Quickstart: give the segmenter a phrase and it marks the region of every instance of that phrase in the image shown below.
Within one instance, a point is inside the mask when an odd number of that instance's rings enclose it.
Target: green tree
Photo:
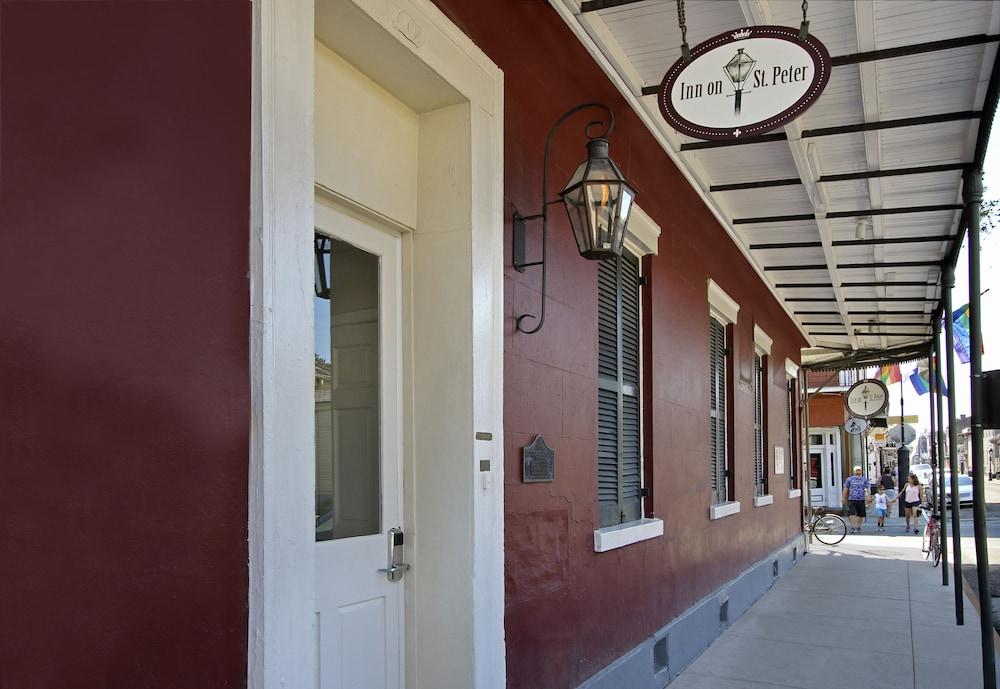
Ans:
[[[984,233],[988,233],[1000,225],[1000,199],[990,193],[989,188],[984,186],[983,193],[983,199],[980,210],[981,220],[981,229]]]

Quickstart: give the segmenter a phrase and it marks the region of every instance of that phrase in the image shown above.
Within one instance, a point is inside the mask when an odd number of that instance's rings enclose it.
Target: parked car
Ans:
[[[916,475],[921,484],[928,485],[930,482],[933,471],[931,465],[927,463],[919,463],[910,465],[910,471]]]
[[[971,505],[973,501],[973,478],[963,474],[958,476],[959,501],[961,506]],[[945,474],[945,494],[947,502],[951,504],[951,474]],[[928,486],[928,500],[930,497],[930,486]]]

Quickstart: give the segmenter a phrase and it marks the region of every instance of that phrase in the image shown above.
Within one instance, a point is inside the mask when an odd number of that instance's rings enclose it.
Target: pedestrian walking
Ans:
[[[885,532],[885,518],[888,512],[889,506],[896,501],[890,498],[881,480],[877,487],[877,493],[873,496],[874,508],[877,519],[877,531]]]
[[[903,502],[906,523],[905,530],[909,532],[912,517],[914,524],[913,533],[918,535],[919,529],[916,525],[919,505],[921,504],[923,496],[923,487],[920,483],[918,478],[914,473],[910,473],[907,482],[901,492],[901,498]]]
[[[870,498],[869,493],[870,481],[863,474],[861,466],[854,466],[853,475],[848,477],[845,481],[843,495],[844,504],[847,505],[851,528],[851,533],[860,533],[862,525],[866,517],[866,505]]]
[[[887,469],[885,469],[882,476],[879,480],[879,485],[884,487],[890,501],[894,501],[896,497],[896,483],[891,471]]]

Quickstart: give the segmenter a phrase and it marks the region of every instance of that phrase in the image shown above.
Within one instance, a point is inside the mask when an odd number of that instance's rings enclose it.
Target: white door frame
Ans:
[[[842,486],[844,478],[840,469],[843,463],[841,428],[835,427],[810,427],[809,434],[820,434],[824,441],[820,444],[809,444],[809,455],[815,450],[821,453],[820,473],[823,484],[822,488],[824,505],[828,507],[838,508],[842,507]],[[829,434],[835,439],[833,443],[827,442]],[[811,472],[807,479],[811,478]]]
[[[443,689],[502,689],[505,685],[504,643],[502,366],[503,362],[503,253],[502,238],[503,84],[501,71],[428,0],[334,0],[349,3],[359,22],[376,23],[405,70],[410,63],[445,80],[467,100],[467,127],[457,139],[468,157],[466,207],[461,223],[444,228],[433,225],[440,215],[427,208],[403,247],[413,316],[403,351],[411,366],[412,397],[450,411],[422,416],[411,420],[410,468],[403,479],[418,496],[411,520],[414,569],[407,576],[407,685]],[[315,681],[312,344],[312,243],[314,203],[314,0],[254,0],[250,299],[252,420],[248,517],[249,577],[248,688],[287,689],[313,686]],[[445,483],[449,488],[440,507],[419,499],[431,487]],[[442,540],[440,530],[445,523],[455,534]],[[453,343],[452,352],[441,352],[441,341]]]

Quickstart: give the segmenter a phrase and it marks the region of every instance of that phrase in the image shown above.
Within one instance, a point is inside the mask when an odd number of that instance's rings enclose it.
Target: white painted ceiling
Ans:
[[[821,176],[972,162],[980,120],[976,118],[842,134],[802,137],[812,129],[981,110],[997,49],[996,41],[913,55],[835,66],[825,92],[803,116],[783,128],[789,140],[686,150],[681,146],[697,141],[676,132],[660,117],[655,94],[642,95],[657,86],[681,53],[676,0],[642,0],[581,14],[581,0],[549,0],[630,102],[771,288],[814,347],[803,355],[829,355],[836,348],[888,348],[925,341],[931,337],[931,316],[941,296],[941,265],[890,265],[905,262],[941,263],[951,250],[952,240],[883,244],[870,241],[892,238],[941,237],[958,235],[959,209],[828,218],[842,212],[960,204],[962,171],[955,170],[842,181],[820,181]],[[968,0],[811,0],[808,4],[809,32],[824,43],[833,57],[969,36],[1000,33],[1000,2]],[[688,40],[691,47],[719,33],[748,25],[775,24],[798,27],[802,17],[800,0],[686,0]],[[785,185],[739,190],[712,189],[719,185],[793,179]],[[811,213],[816,219],[742,223],[736,220]],[[866,221],[865,244],[834,244],[857,241],[857,219]],[[790,242],[810,243],[801,247],[765,247]],[[808,269],[781,269],[792,266],[815,266]]]

